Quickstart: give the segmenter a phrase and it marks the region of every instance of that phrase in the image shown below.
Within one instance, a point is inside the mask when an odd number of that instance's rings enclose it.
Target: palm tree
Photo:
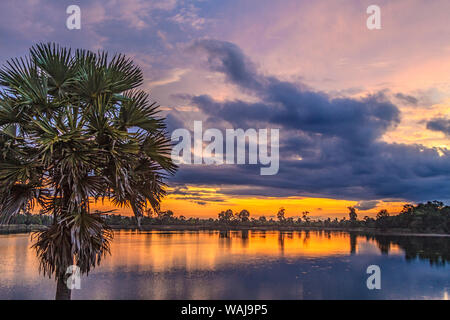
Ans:
[[[29,56],[9,61],[0,70],[0,221],[7,224],[14,215],[31,210],[38,204],[45,214],[53,215],[53,223],[47,230],[34,234],[34,247],[40,260],[40,271],[49,277],[54,276],[57,281],[57,298],[70,299],[71,292],[65,284],[67,269],[73,265],[78,266],[82,274],[88,274],[109,251],[113,234],[99,214],[91,213],[90,207],[93,202],[107,200],[116,206],[132,208],[138,222],[148,206],[158,211],[160,202],[165,193],[165,178],[176,171],[176,167],[170,157],[171,143],[166,134],[164,119],[158,116],[158,105],[150,102],[149,95],[137,89],[143,82],[143,72],[121,53],[110,58],[106,52],[95,53],[84,50],[73,51],[54,44],[40,44],[31,48]]]

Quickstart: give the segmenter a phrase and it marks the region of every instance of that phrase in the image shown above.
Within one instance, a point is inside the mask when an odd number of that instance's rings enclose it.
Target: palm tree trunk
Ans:
[[[141,221],[142,216],[141,213],[138,209],[131,200],[131,205],[133,212],[135,216],[136,221],[138,230],[142,230]]]
[[[57,280],[57,284],[55,300],[71,300],[71,291],[67,286],[66,282],[67,278],[67,276],[63,275],[61,276],[59,276]]]
[[[137,218],[136,216],[138,230],[142,230],[141,220],[142,218],[143,217],[139,216]]]

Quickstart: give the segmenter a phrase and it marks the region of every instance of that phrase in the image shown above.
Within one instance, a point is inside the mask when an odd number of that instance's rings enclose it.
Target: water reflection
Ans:
[[[433,298],[442,299],[448,296],[450,284],[450,238],[393,236],[366,236],[353,233],[322,231],[287,232],[261,231],[142,232],[131,231],[121,231],[117,233],[111,249],[112,253],[88,278],[83,278],[81,290],[74,291],[73,299],[342,299]],[[0,298],[53,299],[55,283],[38,275],[38,263],[34,252],[30,249],[29,235],[0,235]],[[380,265],[382,272],[382,291],[368,291],[365,284],[367,278],[366,267],[372,264]]]

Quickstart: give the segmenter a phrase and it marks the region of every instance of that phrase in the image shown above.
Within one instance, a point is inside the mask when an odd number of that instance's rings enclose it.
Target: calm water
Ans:
[[[363,237],[340,232],[208,232],[145,232],[121,231],[116,233],[112,248],[112,256],[107,257],[99,267],[87,277],[82,278],[82,289],[73,291],[73,299],[447,299],[450,294],[450,238],[418,237]],[[54,281],[43,277],[38,272],[38,262],[30,245],[29,234],[0,235],[0,299],[53,299],[56,285]],[[382,275],[382,289],[370,291],[366,286],[366,267],[373,264],[380,266]]]

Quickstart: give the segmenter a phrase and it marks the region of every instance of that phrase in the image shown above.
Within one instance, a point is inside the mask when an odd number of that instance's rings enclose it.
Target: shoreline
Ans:
[[[0,225],[0,235],[5,234],[10,234],[25,233],[45,230],[47,227],[43,225],[36,225],[30,224],[32,225]]]
[[[115,231],[119,231],[122,230],[127,231],[280,231],[284,232],[307,231],[343,232],[352,233],[356,233],[360,235],[396,236],[432,237],[450,237],[450,234],[424,233],[419,233],[406,230],[384,230],[364,228],[344,228],[322,227],[287,226],[228,226],[218,225],[214,226],[206,225],[143,225],[140,230],[136,225],[130,226],[110,225],[110,228]],[[46,226],[40,225],[0,225],[0,235],[8,234],[27,233],[46,230]]]
[[[363,235],[371,234],[375,235],[396,236],[410,236],[433,237],[450,237],[450,234],[422,233],[413,232],[406,230],[383,230],[359,228],[347,228],[313,227],[287,226],[219,226],[195,225],[191,226],[187,225],[148,225],[142,226],[141,230],[138,229],[137,226],[125,226],[111,225],[110,227],[114,230],[122,230],[145,231],[154,231],[152,230],[161,231],[284,231],[288,232],[301,231],[316,231],[339,232],[357,233]]]

